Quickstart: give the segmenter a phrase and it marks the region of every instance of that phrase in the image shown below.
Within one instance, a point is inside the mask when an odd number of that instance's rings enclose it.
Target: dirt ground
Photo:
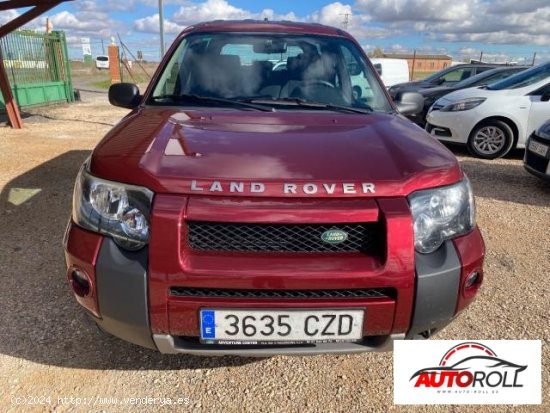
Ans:
[[[85,64],[83,62],[71,61],[71,69],[73,86],[81,90],[89,90],[106,91],[109,87],[111,83],[111,76],[109,70],[102,69],[102,70],[96,68],[95,63]],[[137,83],[143,89],[146,87],[149,80],[155,71],[158,65],[157,63],[133,63],[130,74],[124,66],[122,68],[122,81],[126,82]]]
[[[477,196],[478,218],[487,246],[485,283],[478,298],[469,309],[437,337],[441,339],[541,339],[543,348],[543,406],[427,407],[393,406],[392,353],[292,358],[276,357],[267,359],[211,358],[161,355],[101,334],[78,307],[65,282],[65,267],[61,241],[70,212],[73,182],[79,166],[97,142],[127,111],[108,106],[105,94],[83,93],[81,103],[31,111],[27,116],[25,129],[17,131],[0,126],[0,309],[2,323],[0,330],[0,411],[144,411],[163,410],[167,407],[115,404],[126,397],[182,398],[183,403],[177,410],[240,412],[366,411],[371,412],[397,411],[550,412],[550,321],[550,230],[550,186],[526,173],[522,168],[521,154],[491,162],[470,158],[461,149],[456,152],[472,181]],[[17,405],[17,401],[31,397],[42,405]]]

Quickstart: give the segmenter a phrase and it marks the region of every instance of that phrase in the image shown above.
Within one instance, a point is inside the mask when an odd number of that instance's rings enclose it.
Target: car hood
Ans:
[[[443,101],[447,103],[455,102],[463,99],[479,97],[484,97],[486,98],[494,96],[500,96],[508,94],[509,90],[489,90],[482,88],[476,87],[472,87],[452,92],[446,95],[439,100],[438,99],[438,103]]]
[[[418,92],[422,94],[422,95],[426,97],[429,96],[441,95],[446,93],[450,93],[456,90],[455,88],[449,87],[438,86],[436,87],[432,87],[420,89]]]
[[[446,95],[436,102],[438,103],[447,104],[469,98],[481,97],[490,98],[495,98],[499,99],[509,97],[507,96],[513,97],[524,96],[533,91],[546,84],[547,80],[546,78],[545,80],[522,88],[510,89],[493,90],[483,87],[475,87],[458,90]]]
[[[407,195],[415,190],[453,183],[461,179],[462,173],[454,156],[442,145],[400,115],[388,114],[373,114],[365,115],[304,111],[282,112],[260,112],[229,110],[197,111],[165,108],[142,108],[133,112],[121,121],[100,143],[93,152],[90,167],[92,174],[110,180],[145,186],[158,193],[194,193],[218,195],[284,196],[300,195],[304,185],[309,185],[307,196],[390,196]],[[285,194],[280,187],[285,184],[296,184],[298,192]],[[370,183],[376,187],[375,191],[368,190]],[[251,183],[259,184],[251,190]]]

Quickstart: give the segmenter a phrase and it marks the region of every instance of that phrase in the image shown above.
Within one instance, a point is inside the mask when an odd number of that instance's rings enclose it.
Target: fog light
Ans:
[[[71,274],[71,286],[76,295],[83,297],[87,296],[90,292],[90,281],[88,277],[85,273],[78,270],[74,270]]]
[[[478,272],[472,272],[467,278],[465,282],[464,287],[466,289],[468,289],[479,283],[480,279],[480,276]]]

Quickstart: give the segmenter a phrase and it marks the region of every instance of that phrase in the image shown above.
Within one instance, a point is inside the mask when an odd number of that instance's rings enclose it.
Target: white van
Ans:
[[[382,58],[370,58],[371,62],[382,79],[384,84],[387,88],[399,83],[410,82],[410,77],[409,68],[407,60],[402,59]]]
[[[95,60],[96,64],[96,68],[101,70],[102,69],[109,69],[109,58],[108,56],[100,55],[98,56],[97,56]]]

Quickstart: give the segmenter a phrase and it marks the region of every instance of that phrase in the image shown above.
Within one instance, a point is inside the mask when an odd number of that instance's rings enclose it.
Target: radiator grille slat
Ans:
[[[379,223],[311,224],[261,224],[188,221],[188,244],[192,249],[202,251],[264,252],[355,252],[372,253],[380,246],[382,239]],[[323,241],[322,234],[330,230],[338,230],[343,231],[347,234],[347,238],[344,242],[333,244]]]
[[[335,290],[247,290],[227,289],[205,288],[179,287],[170,287],[170,296],[189,297],[216,298],[261,299],[338,299],[361,298],[384,298],[393,297],[393,290],[386,288],[351,289]]]

